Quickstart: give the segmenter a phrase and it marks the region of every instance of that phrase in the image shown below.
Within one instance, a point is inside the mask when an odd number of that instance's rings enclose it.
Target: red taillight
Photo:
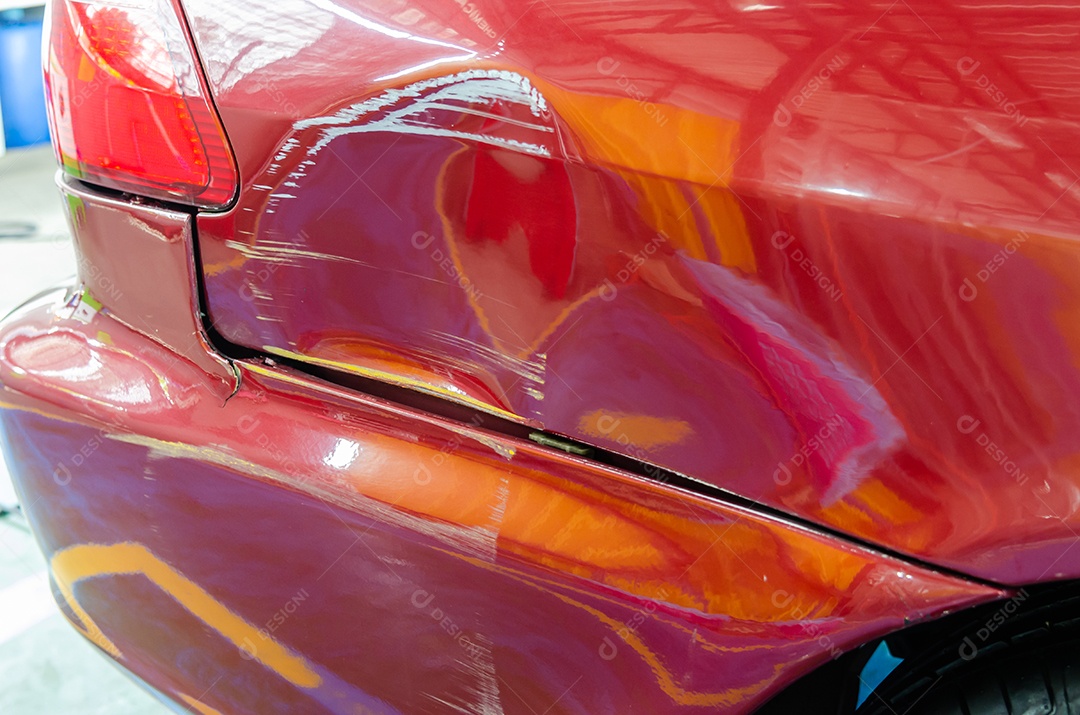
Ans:
[[[237,181],[233,158],[218,118],[212,108],[176,0],[55,0],[52,4],[45,44],[46,88],[54,146],[65,171],[80,179],[137,194],[211,208],[225,206],[235,193]]]

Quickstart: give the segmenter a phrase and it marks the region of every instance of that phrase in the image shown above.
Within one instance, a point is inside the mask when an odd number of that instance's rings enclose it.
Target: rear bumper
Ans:
[[[1000,596],[1001,592],[927,572],[754,513],[709,501],[532,445],[353,395],[295,374],[245,363],[235,395],[227,382],[101,310],[90,310],[75,290],[40,297],[0,325],[0,418],[7,457],[31,525],[50,562],[60,606],[75,626],[112,657],[179,703],[230,712],[341,712],[360,703],[376,713],[429,710],[425,692],[456,703],[500,697],[507,712],[525,710],[511,692],[526,692],[545,708],[586,673],[562,712],[624,711],[646,700],[650,712],[748,711],[796,677],[830,657],[911,621]]]
[[[75,627],[124,667],[187,709],[221,713],[430,712],[437,706],[518,712],[749,712],[796,678],[841,652],[915,621],[1007,594],[939,574],[738,506],[724,504],[523,441],[328,385],[291,370],[254,361],[231,363],[212,350],[198,322],[189,215],[111,200],[66,187],[81,283],[34,299],[0,323],[0,437],[28,519],[47,558],[60,607]]]

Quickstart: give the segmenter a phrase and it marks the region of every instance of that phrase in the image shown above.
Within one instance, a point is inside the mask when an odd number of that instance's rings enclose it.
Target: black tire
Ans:
[[[1008,649],[960,668],[937,674],[935,678],[923,677],[893,696],[872,694],[859,715],[869,706],[868,714],[923,715],[1080,715],[1080,642],[1059,643],[1053,648]]]
[[[1062,629],[1041,623],[1036,628],[1017,632],[982,645],[976,653],[969,649],[963,652],[970,660],[959,657],[961,649],[938,651],[936,656],[910,658],[872,694],[858,711],[858,715],[1080,715],[1080,633],[1071,628]],[[952,641],[963,644],[963,639]]]
[[[1051,715],[1080,715],[1080,581],[1021,589],[1009,599],[988,603],[897,631],[883,639],[893,656],[902,662],[857,706],[862,674],[882,641],[872,641],[798,680],[758,710],[757,715]]]

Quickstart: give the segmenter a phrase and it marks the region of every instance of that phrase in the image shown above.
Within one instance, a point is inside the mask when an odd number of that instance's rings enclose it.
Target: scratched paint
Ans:
[[[1060,61],[1078,50],[1041,26],[1076,27],[1076,18],[1059,7],[949,7],[922,0],[897,13],[852,2],[809,16],[792,7],[638,5],[628,17],[599,2],[547,4],[513,16],[507,8],[483,9],[496,41],[456,9],[423,0],[404,9],[373,2],[320,2],[311,13],[334,22],[300,62],[257,69],[229,84],[211,83],[227,131],[253,139],[236,148],[247,182],[236,210],[197,218],[210,318],[227,341],[326,367],[359,372],[624,453],[923,560],[1010,583],[1080,577],[1080,555],[1065,550],[1080,521],[1076,483],[1080,346],[1074,318],[1080,310],[1080,284],[1075,270],[1078,193],[1069,167],[1080,165],[1071,133],[1079,111]],[[690,426],[679,441],[593,430],[597,413],[633,415]],[[222,62],[234,56],[211,34],[219,13],[207,3],[192,15],[199,50]],[[1019,485],[977,441],[954,426],[973,418],[1029,482]],[[1023,123],[973,81],[984,76],[1010,86],[1011,107],[1026,100]],[[263,82],[278,76],[297,113],[270,112]],[[912,12],[928,19],[935,31],[903,24]],[[287,21],[277,10],[265,9],[264,22]]]
[[[341,712],[351,702],[381,713],[443,706],[445,711],[527,713],[525,702],[568,714],[634,706],[666,713],[713,707],[744,712],[826,656],[817,643],[822,636],[841,649],[920,617],[1000,595],[740,508],[726,506],[504,436],[502,449],[491,448],[492,433],[368,400],[263,366],[245,365],[239,391],[223,405],[210,389],[194,389],[199,372],[163,368],[175,360],[167,352],[142,351],[148,366],[168,383],[152,411],[137,413],[101,400],[102,382],[62,371],[45,374],[38,367],[51,353],[23,348],[18,357],[23,376],[13,381],[9,356],[0,361],[0,420],[22,494],[40,494],[28,515],[53,563],[63,607],[88,636],[162,692],[197,692],[203,666],[229,674],[199,701],[222,712],[235,711],[258,691],[259,712]],[[58,317],[48,303],[30,308],[0,330],[0,356],[16,338],[26,347],[53,332],[107,329],[113,344],[86,343],[101,371],[118,367],[146,338],[102,313],[95,328]],[[436,596],[439,608],[482,649],[471,659],[437,621],[410,601],[419,587]],[[57,481],[42,461],[92,436],[101,443],[91,456]],[[111,426],[107,433],[75,422],[57,430],[57,417],[89,405]],[[303,589],[304,601],[271,633],[276,649],[255,633]],[[247,660],[244,637],[258,644],[257,660]],[[420,481],[411,478],[420,463],[436,466]],[[165,394],[189,394],[186,400],[169,402]],[[613,658],[604,638],[618,646]]]

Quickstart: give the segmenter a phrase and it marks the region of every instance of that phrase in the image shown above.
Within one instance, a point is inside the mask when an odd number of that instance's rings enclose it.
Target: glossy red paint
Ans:
[[[730,4],[719,6],[544,2],[528,6],[323,1],[234,4],[188,0],[184,7],[243,182],[236,206],[222,213],[195,213],[61,181],[79,260],[79,282],[67,294],[45,294],[0,324],[0,435],[30,522],[49,560],[57,598],[72,624],[103,651],[180,705],[201,713],[622,712],[750,712],[802,674],[874,638],[1011,592],[960,574],[1015,585],[1078,577],[1074,397],[1075,212],[1070,136],[1076,126],[1071,9],[1042,5],[1016,16],[998,6]],[[610,448],[780,509],[778,513],[712,497],[511,437],[489,413]],[[383,400],[262,358],[229,359],[211,345],[238,346],[390,382],[472,408],[470,423]],[[890,555],[810,525],[815,521],[893,550]]]
[[[1080,312],[1077,233],[1078,14],[1068,3],[1015,6],[984,2],[716,3],[474,3],[470,13],[453,3],[325,0],[245,5],[189,0],[185,6],[215,100],[237,155],[243,188],[235,209],[197,219],[209,314],[218,332],[236,344],[408,385],[643,459],[906,554],[998,582],[1014,584],[1080,577],[1078,469]]]
[[[78,254],[79,290],[42,296],[0,324],[0,436],[28,518],[50,564],[56,596],[69,619],[89,640],[157,690],[196,712],[459,712],[459,707],[524,714],[539,706],[553,712],[748,712],[798,677],[843,651],[909,623],[1002,596],[1008,592],[941,575],[807,529],[484,429],[482,416],[469,425],[435,417],[252,360],[231,367],[208,346],[197,317],[190,215],[105,196],[61,181]]]
[[[223,405],[217,377],[101,311],[89,316],[62,293],[45,296],[7,320],[0,332],[1,421],[7,454],[32,527],[51,564],[55,587],[64,612],[88,638],[157,689],[201,712],[535,712],[748,712],[794,678],[859,643],[912,621],[1006,594],[939,574],[740,508],[732,507],[471,426],[448,422],[317,383],[303,375],[245,363],[240,389]]]

